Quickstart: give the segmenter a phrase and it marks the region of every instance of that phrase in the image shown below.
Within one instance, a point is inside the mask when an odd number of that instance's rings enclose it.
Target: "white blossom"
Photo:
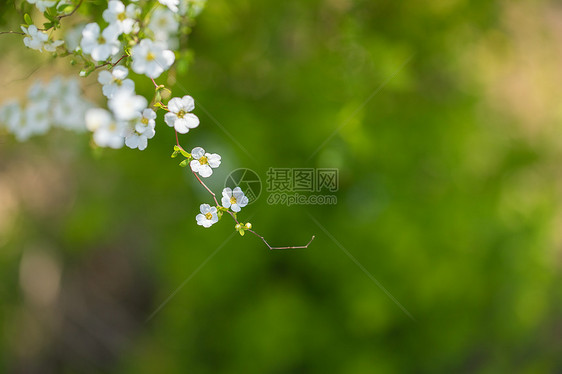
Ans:
[[[224,208],[229,208],[235,212],[240,212],[241,208],[246,206],[250,200],[246,197],[240,187],[235,187],[233,191],[230,187],[226,187],[222,193],[223,196],[221,201]]]
[[[118,53],[120,44],[118,40],[119,30],[116,25],[111,25],[107,27],[100,33],[100,26],[96,23],[89,23],[83,28],[82,35],[81,46],[84,52],[91,55],[94,60],[99,61],[106,61],[109,57]]]
[[[64,42],[63,40],[53,40],[55,41],[50,41],[47,43],[45,43],[43,47],[45,51],[50,52],[55,52],[57,47],[65,43]]]
[[[52,113],[52,125],[72,130],[81,131],[85,130],[85,121],[84,119],[86,110],[92,105],[82,98],[80,91],[80,86],[77,79],[62,79],[56,76],[47,87],[47,91],[50,93],[51,99],[50,105]]]
[[[86,125],[88,129],[94,133],[93,138],[96,144],[101,147],[108,147],[116,149],[121,148],[124,143],[124,131],[126,127],[126,122],[115,120],[107,110],[99,108],[95,108],[93,109],[89,109],[86,113]]]
[[[155,132],[155,123],[156,113],[152,109],[148,108],[143,111],[141,116],[136,119],[126,133],[125,143],[129,148],[143,150],[147,148],[148,139],[154,138]]]
[[[158,77],[173,64],[175,57],[174,53],[170,50],[165,49],[165,45],[159,42],[154,42],[149,39],[142,39],[140,43],[132,48],[132,56],[133,60],[132,65],[132,69],[135,73],[144,74],[153,79]]]
[[[50,101],[51,101],[54,94],[52,89],[47,86],[42,82],[38,80],[33,83],[30,87],[27,94],[27,98],[29,102],[36,104],[41,105],[47,110],[50,105]]]
[[[140,11],[138,7],[134,4],[130,4],[126,7],[121,1],[117,0],[112,0],[108,2],[108,7],[103,13],[103,17],[105,21],[112,25],[116,25],[118,29],[119,34],[123,33],[128,34],[132,32],[136,22],[136,18],[140,16]]]
[[[155,41],[166,43],[168,48],[177,49],[179,41],[174,35],[178,33],[179,25],[175,14],[166,8],[156,8],[151,15],[148,27],[153,33]]]
[[[181,0],[179,7],[179,15],[184,16],[189,13],[189,16],[194,17],[198,16],[201,13],[205,6],[206,2],[206,0]]]
[[[200,214],[197,214],[196,218],[197,224],[207,228],[211,226],[218,221],[217,207],[212,207],[208,204],[200,204]]]
[[[203,177],[207,177],[211,176],[213,172],[211,168],[218,168],[221,162],[221,155],[215,154],[205,153],[204,149],[200,147],[197,147],[192,150],[191,155],[194,159],[190,162],[190,166],[193,171],[199,173]]]
[[[53,6],[57,3],[57,0],[27,0],[27,2],[31,4],[35,4],[38,9],[42,12],[45,12],[46,9]]]
[[[187,95],[181,98],[173,98],[169,101],[167,106],[169,111],[164,117],[166,124],[171,127],[174,127],[176,131],[182,134],[188,133],[190,129],[195,128],[199,125],[199,120],[197,116],[190,112],[195,108],[194,100],[191,96]]]
[[[116,66],[111,72],[106,70],[101,71],[98,76],[98,82],[102,84],[102,90],[104,95],[110,100],[120,88],[122,88],[133,91],[135,86],[134,82],[130,79],[125,79],[128,74],[128,69],[122,66]]]
[[[26,28],[25,26],[21,26],[22,31],[24,32],[26,36],[23,40],[24,44],[29,48],[40,51],[42,51],[45,44],[48,40],[48,36],[46,32],[39,31],[35,25],[31,25]]]
[[[65,34],[64,38],[66,47],[69,52],[73,52],[79,47],[82,36],[82,32],[86,25],[85,23],[81,23],[75,26],[74,26],[68,30]]]
[[[49,130],[50,126],[50,120],[49,113],[46,107],[42,103],[38,103],[30,102],[25,109],[25,118],[26,126],[31,129],[31,134],[45,134]]]
[[[18,126],[21,126],[23,114],[20,104],[16,101],[10,101],[3,104],[0,108],[0,123],[4,124],[5,128],[10,132],[15,134],[18,139],[20,138],[16,133]]]
[[[161,4],[167,6],[172,12],[177,13],[178,11],[179,0],[158,0]]]
[[[120,88],[108,102],[108,106],[118,120],[131,120],[139,116],[142,110],[147,107],[147,101],[145,97],[138,95],[136,95],[134,91],[126,88]]]

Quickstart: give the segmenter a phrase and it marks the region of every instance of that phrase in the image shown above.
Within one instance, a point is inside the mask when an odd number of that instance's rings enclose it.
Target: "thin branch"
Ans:
[[[114,67],[126,57],[127,57],[127,54],[125,54],[119,58],[115,63],[108,62],[102,63],[104,64],[97,65],[94,67],[94,71],[95,70],[102,67],[109,66]]]
[[[12,34],[23,35],[27,35],[23,32],[9,31],[2,31],[4,32],[0,32],[0,34]]]
[[[59,20],[66,17],[72,16],[78,9],[82,4],[83,2],[83,0],[80,0],[76,7],[69,13],[67,14],[57,16],[58,21]]]
[[[76,7],[70,12],[71,13],[59,15],[55,17],[57,21],[59,21],[63,18],[71,16],[75,13],[82,4],[84,0],[80,0]],[[38,28],[39,31],[47,31],[53,28],[54,26],[53,24],[51,27],[47,28]]]
[[[309,242],[305,245],[301,246],[289,246],[275,247],[270,245],[265,238],[254,231],[250,229],[246,230],[250,232],[262,240],[270,250],[279,250],[302,249],[306,249],[312,242],[315,238],[314,234]],[[215,194],[199,177],[194,170],[190,168],[193,174],[197,179],[202,186],[211,194],[217,207],[220,207]],[[179,144],[178,132],[175,129],[176,144],[178,148],[184,151],[186,150]],[[234,213],[229,210],[226,210],[237,224],[241,224],[237,219]],[[157,83],[151,78],[154,85],[158,87]]]
[[[267,245],[270,250],[275,250],[296,249],[304,249],[308,248],[308,247],[315,238],[314,234],[306,245],[302,246],[293,246],[275,247],[271,246],[266,240],[265,238],[254,231],[250,229],[248,231],[252,233],[258,237]]]

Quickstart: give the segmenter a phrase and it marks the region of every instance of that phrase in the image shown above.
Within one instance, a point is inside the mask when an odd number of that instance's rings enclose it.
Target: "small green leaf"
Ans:
[[[188,164],[188,160],[186,159],[187,160],[183,160],[179,165],[179,166],[184,167],[186,167]]]
[[[56,7],[57,13],[64,13],[69,12],[73,9],[71,5],[63,3],[61,4]]]
[[[180,149],[181,154],[185,157],[187,158],[191,158],[191,155],[189,153],[182,149]]]
[[[30,16],[26,13],[24,16],[24,19],[27,25],[33,25],[33,22]]]

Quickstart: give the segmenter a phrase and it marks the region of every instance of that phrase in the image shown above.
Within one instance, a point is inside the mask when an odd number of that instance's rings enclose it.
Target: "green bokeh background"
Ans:
[[[560,109],[531,104],[545,96],[556,103],[560,91],[549,86],[560,81],[560,29],[547,25],[562,14],[555,2],[543,1],[526,4],[492,1],[407,2],[334,0],[318,1],[238,1],[210,0],[189,37],[195,59],[186,73],[178,76],[173,95],[193,94],[201,125],[179,140],[187,150],[200,145],[223,156],[223,163],[209,180],[209,187],[219,193],[229,172],[242,166],[256,171],[265,183],[268,168],[339,168],[337,205],[270,206],[265,191],[257,202],[243,209],[239,216],[275,245],[300,245],[317,235],[308,249],[270,252],[254,235],[238,236],[229,217],[207,230],[194,224],[199,204],[213,201],[192,176],[169,157],[175,138],[160,116],[156,133],[147,150],[91,151],[88,136],[57,132],[20,144],[4,132],[0,140],[0,195],[12,196],[0,219],[0,368],[6,372],[229,373],[549,373],[562,371],[561,216]],[[59,266],[61,281],[56,300],[48,305],[31,304],[21,287],[21,264],[27,253],[43,253]],[[2,65],[7,69],[17,60],[29,74],[37,60],[35,51],[23,51],[21,40],[11,36],[0,39],[8,53]],[[6,90],[16,97],[33,82],[33,76],[15,83],[4,77]],[[503,84],[530,77],[523,83],[513,90]],[[98,87],[86,84],[102,106]],[[149,80],[139,90],[150,96]],[[540,58],[543,51],[553,51],[550,60]],[[536,70],[545,72],[542,81],[534,79]]]

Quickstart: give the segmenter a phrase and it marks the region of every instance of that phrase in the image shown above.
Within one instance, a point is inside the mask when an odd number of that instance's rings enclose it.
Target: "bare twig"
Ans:
[[[10,34],[25,35],[25,33],[24,32],[8,31],[2,31],[4,32],[0,32],[0,34]]]

